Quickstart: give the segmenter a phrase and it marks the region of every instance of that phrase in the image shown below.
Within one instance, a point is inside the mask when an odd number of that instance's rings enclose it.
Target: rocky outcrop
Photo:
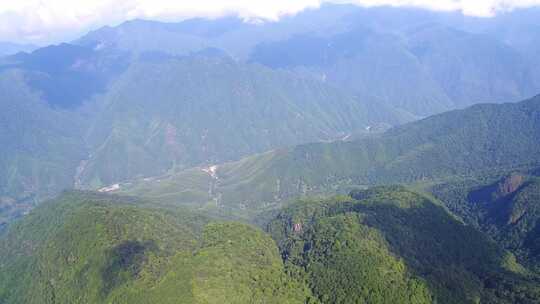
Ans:
[[[499,197],[508,195],[513,193],[519,189],[523,184],[525,180],[525,177],[521,175],[517,174],[511,174],[511,175],[505,178],[499,182],[498,186],[497,193]]]

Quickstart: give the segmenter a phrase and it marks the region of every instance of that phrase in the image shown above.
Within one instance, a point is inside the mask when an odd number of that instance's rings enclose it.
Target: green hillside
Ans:
[[[163,208],[151,202],[132,198],[85,192],[66,192],[57,199],[40,205],[27,216],[12,225],[0,237],[0,303],[280,303],[537,303],[540,295],[540,278],[525,270],[511,253],[502,249],[472,227],[464,224],[433,200],[399,186],[352,192],[352,197],[299,201],[280,211],[267,224],[267,232],[245,224],[214,219],[176,207]]]
[[[299,202],[283,210],[267,227],[278,243],[288,271],[306,279],[314,294],[324,303],[537,303],[540,296],[539,279],[519,273],[520,267],[511,254],[500,249],[474,228],[465,225],[432,200],[401,187],[383,187],[370,190],[353,192],[351,197]]]
[[[0,142],[2,147],[0,152],[0,225],[2,224],[4,215],[8,217],[14,213],[26,211],[28,206],[49,195],[56,194],[67,186],[71,186],[74,173],[74,169],[85,154],[83,142],[80,136],[84,127],[84,121],[79,115],[51,109],[38,93],[32,90],[25,81],[25,75],[21,70],[0,71],[0,129]]]
[[[305,303],[309,293],[307,289],[287,276],[277,248],[273,240],[258,229],[237,223],[211,222],[209,218],[180,210],[153,209],[146,203],[137,200],[113,197],[96,194],[75,192],[64,194],[56,200],[43,204],[22,220],[12,225],[0,240],[0,303],[176,303],[180,300],[184,303]]]
[[[316,5],[297,4],[276,13],[276,19],[255,18],[260,12],[239,8],[247,4],[219,7],[208,18],[184,19],[197,12],[176,15],[181,6],[148,14],[151,4],[88,8],[88,20],[71,21],[80,11],[66,12],[41,4],[37,15],[23,7],[0,17],[9,19],[0,29],[21,18],[40,19],[49,27],[64,16],[55,37],[73,36],[94,16],[93,31],[72,42],[40,47],[0,42],[0,304],[495,304],[540,304],[540,95],[518,102],[540,92],[540,6],[494,4],[491,19],[470,15],[483,5],[445,12],[421,8],[418,4],[390,6],[327,3],[321,0]],[[48,41],[31,21],[14,39]],[[143,15],[183,21],[169,22],[133,19]],[[96,28],[114,19],[118,25]]]
[[[200,192],[209,185],[179,191],[196,198],[196,204],[212,203],[221,198],[243,205],[272,203],[301,193],[323,192],[337,184],[371,184],[395,173],[405,180],[406,170],[412,170],[412,179],[418,179],[418,163],[406,164],[418,154],[431,158],[428,163],[446,162],[446,151],[440,151],[442,160],[422,153],[438,141],[409,137],[412,146],[379,141],[362,143],[366,150],[347,156],[350,144],[335,149],[318,145],[294,149],[288,147],[304,143],[354,139],[356,135],[479,102],[511,102],[537,93],[540,87],[537,50],[539,30],[534,26],[539,11],[514,12],[484,20],[410,8],[362,8],[351,5],[325,5],[271,22],[255,24],[234,16],[212,19],[193,19],[172,23],[135,19],[115,26],[98,29],[73,42],[39,48],[30,53],[20,53],[0,58],[0,125],[0,143],[4,147],[0,161],[0,225],[23,214],[34,204],[67,188],[97,189],[118,183],[172,173],[196,166],[208,166],[279,148],[287,150],[274,156],[283,164],[273,173],[251,174],[249,184],[237,185],[236,181],[226,182],[227,189]],[[305,169],[306,163],[298,170],[286,157],[292,154],[301,161],[307,155],[322,166],[311,173],[278,180],[282,170],[291,170],[290,176]],[[334,153],[344,154],[341,161],[324,162]],[[252,188],[262,189],[261,196],[251,199]],[[483,132],[473,129],[470,134],[484,136]],[[383,167],[370,168],[381,160]],[[508,124],[493,125],[506,130]],[[403,155],[404,148],[414,155]],[[359,178],[355,172],[369,175]],[[182,196],[181,201],[195,201]],[[423,129],[434,127],[423,123]]]
[[[450,180],[436,185],[428,186],[426,190],[445,203],[448,208],[468,222],[484,232],[504,247],[515,253],[519,261],[533,271],[540,273],[540,178],[517,173],[513,173],[499,178],[490,177],[481,179]]]
[[[194,56],[184,58],[134,64],[115,84],[104,97],[104,110],[98,115],[88,133],[88,140],[92,153],[81,176],[82,185],[104,186],[139,176],[146,177],[161,174],[172,168],[185,168],[201,164],[211,164],[237,159],[246,155],[301,143],[331,140],[343,137],[377,123],[397,124],[408,119],[397,112],[377,104],[376,100],[353,97],[321,82],[297,77],[290,73],[273,71],[258,65],[249,65],[238,63],[227,57]]]
[[[236,62],[218,50],[210,50],[184,57],[175,57],[157,54],[132,61],[121,53],[95,50],[64,44],[21,55],[20,62],[0,67],[0,141],[3,145],[0,160],[0,226],[24,213],[34,204],[70,188],[96,189],[127,180],[164,174],[168,171],[238,159],[250,154],[284,146],[342,138],[363,130],[370,125],[398,124],[414,118],[382,105],[374,98],[353,96],[321,82],[300,77],[288,72],[276,71],[260,66]],[[69,94],[63,91],[64,86],[70,88]]]
[[[540,163],[540,96],[520,103],[495,105],[491,104],[478,105],[462,110],[449,112],[394,128],[381,135],[369,136],[350,142],[321,143],[302,145],[287,149],[276,150],[242,159],[240,161],[218,165],[212,175],[204,172],[202,168],[176,172],[150,180],[138,180],[131,184],[121,185],[121,192],[140,195],[166,203],[187,203],[205,207],[213,205],[219,209],[225,210],[231,208],[242,214],[275,208],[294,197],[342,192],[346,193],[351,189],[383,184],[408,183],[435,180],[452,176],[461,177],[483,175],[489,172],[507,172],[517,168],[529,168]]]

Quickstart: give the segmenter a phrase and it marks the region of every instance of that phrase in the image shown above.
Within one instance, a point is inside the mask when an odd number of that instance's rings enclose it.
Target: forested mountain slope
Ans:
[[[234,16],[167,22],[136,20],[98,29],[74,41],[0,57],[0,304],[129,303],[305,303],[452,303],[540,304],[540,96],[517,102],[540,92],[540,9],[519,9],[489,18],[469,17],[457,12],[437,12],[414,8],[370,7],[328,4],[274,21],[249,20]]]
[[[6,219],[25,210],[41,197],[58,193],[67,185],[71,185],[75,168],[85,154],[83,142],[80,136],[84,129],[84,123],[80,120],[78,115],[51,109],[44,100],[25,83],[23,73],[19,71],[0,72],[0,141],[2,146],[0,153],[0,226]],[[22,210],[17,207],[24,206]]]
[[[288,147],[304,143],[356,138],[357,133],[366,133],[429,115],[480,102],[505,102],[516,101],[540,92],[537,44],[540,34],[535,25],[538,9],[519,10],[492,18],[471,18],[458,13],[435,12],[410,8],[366,8],[349,5],[324,5],[274,22],[251,22],[234,16],[212,19],[193,19],[170,23],[138,20],[96,30],[73,42],[40,48],[30,53],[20,53],[0,58],[0,75],[4,84],[0,96],[0,112],[9,113],[17,107],[17,116],[3,114],[1,124],[19,127],[3,133],[0,142],[5,148],[1,157],[0,189],[1,219],[24,213],[32,204],[65,188],[75,187],[96,189],[132,179],[165,174],[195,166],[205,166],[236,160],[249,154],[280,148],[285,150],[270,153],[292,171],[298,171],[283,158],[306,149],[319,149],[324,146],[300,147],[291,153]],[[298,188],[289,190],[277,185],[277,178],[271,177],[258,183],[266,194],[269,187],[278,190],[264,196],[264,201],[287,196],[286,192],[309,192],[311,181],[282,182]],[[397,152],[377,151],[379,159],[387,166],[401,166],[394,157],[406,157]],[[343,166],[331,179],[349,175],[345,158],[342,165],[321,163],[322,167]],[[359,157],[358,166],[367,161],[364,156],[343,156],[352,159]],[[212,201],[217,197],[205,189],[206,196]],[[248,195],[242,204],[252,200]]]
[[[515,253],[519,261],[528,266],[532,270],[540,274],[540,181],[538,177],[515,172],[506,175],[501,178],[493,178],[493,177],[457,180],[452,180],[427,187],[427,190],[444,203],[447,207],[466,221],[491,237],[504,247]]]
[[[334,140],[360,131],[373,124],[397,124],[415,118],[387,106],[375,98],[349,94],[322,82],[252,64],[237,62],[219,50],[211,49],[180,58],[156,52],[136,58],[124,52],[63,44],[37,50],[30,54],[20,54],[9,57],[0,66],[1,89],[0,102],[0,123],[4,126],[0,138],[3,147],[0,162],[3,168],[0,174],[1,221],[23,212],[32,204],[68,188],[79,187],[96,189],[129,179],[164,174],[167,170],[238,159],[252,153],[308,142]]]
[[[353,199],[347,197],[300,202],[283,209],[269,225],[269,231],[277,241],[285,261],[285,265],[300,276],[305,276],[314,294],[325,303],[526,303],[538,303],[539,296],[538,279],[524,274],[512,255],[500,249],[479,232],[459,221],[434,201],[401,187],[382,187],[351,193]]]
[[[150,204],[136,200],[89,193],[64,193],[55,200],[43,204],[21,221],[11,226],[8,232],[0,237],[0,303],[178,303],[179,299],[184,303],[303,303],[311,296],[309,290],[285,274],[283,264],[274,241],[257,228],[238,223],[214,222],[207,217],[182,210],[153,209]]]
[[[381,135],[370,136],[350,142],[338,142],[302,145],[288,149],[282,149],[246,158],[240,161],[219,165],[209,174],[200,169],[192,169],[125,186],[125,192],[153,198],[169,203],[187,202],[207,207],[206,202],[211,202],[219,208],[243,210],[261,210],[274,207],[291,198],[300,196],[346,191],[350,188],[363,187],[380,184],[407,183],[445,178],[449,176],[472,176],[489,172],[507,172],[515,168],[532,168],[540,163],[540,96],[515,104],[484,104],[442,114],[394,128]]]
[[[353,192],[351,197],[300,201],[280,211],[267,225],[268,234],[250,225],[218,220],[177,207],[160,208],[153,202],[130,198],[83,192],[65,193],[55,200],[42,204],[0,236],[0,301],[8,303],[177,303],[180,298],[183,303],[355,303],[364,301],[374,303],[536,303],[539,295],[538,278],[518,264],[513,255],[499,247],[473,228],[459,221],[433,200],[401,187],[385,187]]]
[[[301,143],[334,140],[364,129],[371,125],[384,123],[398,124],[411,118],[386,106],[374,98],[349,95],[322,82],[285,72],[274,71],[258,65],[238,63],[227,56],[218,54],[213,56],[195,54],[187,57],[150,60],[133,64],[103,97],[104,109],[97,115],[88,134],[91,156],[81,178],[81,184],[100,187],[139,176],[147,177],[165,173],[168,169],[185,168],[201,164],[209,164],[238,159],[243,156],[276,148],[289,146]]]

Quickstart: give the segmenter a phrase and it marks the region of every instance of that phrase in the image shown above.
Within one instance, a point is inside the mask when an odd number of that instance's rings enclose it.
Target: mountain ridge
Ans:
[[[175,201],[207,209],[217,198],[220,210],[254,211],[277,207],[294,197],[346,191],[351,188],[393,183],[411,183],[442,178],[483,174],[487,171],[507,172],[520,167],[530,167],[539,164],[540,96],[520,103],[476,105],[464,110],[456,110],[393,128],[382,134],[369,136],[351,142],[315,143],[277,150],[245,158],[241,161],[217,165],[215,172],[216,180],[199,168],[176,172],[150,180],[137,180],[122,186],[120,192],[141,195],[169,204]]]

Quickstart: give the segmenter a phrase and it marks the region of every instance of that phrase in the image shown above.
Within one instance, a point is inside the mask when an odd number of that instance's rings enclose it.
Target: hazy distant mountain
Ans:
[[[0,175],[0,202],[1,206],[0,224],[28,210],[32,205],[73,185],[79,164],[88,154],[84,136],[94,113],[95,104],[89,101],[105,89],[112,76],[118,74],[125,62],[124,58],[114,57],[114,52],[98,54],[90,49],[66,44],[39,49],[31,53],[21,53],[11,56],[5,57],[0,67],[0,116],[0,141],[3,147],[0,159],[0,165],[3,169]],[[89,105],[83,106],[86,101]]]
[[[79,159],[85,155],[83,142],[81,135],[84,129],[84,122],[77,114],[52,110],[36,91],[32,90],[24,80],[25,76],[21,71],[7,71],[0,74],[0,132],[0,141],[2,145],[0,163],[2,174],[0,174],[0,199],[2,204],[9,204],[11,200],[31,199],[40,194],[53,194],[72,184],[73,173],[72,169],[77,166]]]
[[[168,170],[233,160],[249,154],[301,143],[334,140],[364,129],[369,126],[383,123],[398,124],[407,120],[408,116],[392,109],[374,98],[349,95],[317,80],[299,77],[291,73],[274,71],[261,66],[235,62],[231,58],[204,54],[185,57],[135,63],[115,83],[103,97],[103,109],[96,117],[88,134],[91,155],[81,176],[82,184],[98,186],[119,182],[138,176],[152,176],[162,174]]]
[[[31,53],[22,53],[7,57],[2,69],[19,69],[24,70],[26,81],[31,88],[41,94],[43,99],[53,107],[76,109],[95,95],[104,92],[111,80],[125,70],[131,61],[129,53],[111,50],[97,51],[91,48],[66,43],[58,45],[45,47],[36,50]]]
[[[410,50],[415,54],[435,82],[441,85],[449,98],[457,108],[479,102],[502,102],[534,95],[538,93],[537,80],[534,73],[535,67],[524,54],[500,41],[483,34],[471,34],[438,25],[427,25],[408,32],[408,42]]]
[[[15,54],[21,52],[30,52],[38,48],[39,47],[31,44],[19,44],[8,42],[0,42],[0,56],[5,56]]]
[[[284,41],[262,44],[257,47],[252,54],[251,60],[276,68],[306,71],[333,84],[355,92],[369,92],[395,106],[418,115],[427,115],[480,102],[490,101],[497,102],[516,100],[535,94],[539,89],[534,67],[526,56],[506,45],[486,35],[468,33],[436,24],[425,24],[398,34],[392,34],[361,28],[327,38],[312,35],[296,36]]]
[[[358,29],[328,38],[310,35],[295,36],[285,41],[258,45],[252,55],[251,60],[275,68],[283,68],[309,74],[315,77],[347,90],[363,94],[367,92],[387,102],[393,106],[417,115],[426,115],[451,109],[455,107],[453,103],[440,84],[435,81],[421,61],[407,48],[406,41],[397,36],[377,33],[368,29]]]
[[[218,49],[208,49],[181,58],[157,52],[141,54],[136,60],[127,53],[115,50],[96,50],[75,45],[64,44],[41,49],[32,53],[13,56],[0,68],[3,81],[1,101],[3,132],[0,139],[3,143],[1,196],[10,210],[17,207],[10,202],[30,197],[40,198],[74,186],[97,188],[136,177],[159,175],[171,169],[238,159],[249,154],[307,142],[332,140],[349,136],[371,125],[393,125],[413,119],[410,115],[395,110],[374,98],[348,94],[322,82],[286,72],[280,72],[258,65],[237,62]]]
[[[156,51],[183,55],[211,47],[221,49],[241,61],[253,61],[275,68],[283,68],[324,80],[345,89],[365,95],[373,95],[392,105],[416,115],[424,116],[481,102],[518,101],[540,92],[540,61],[537,50],[539,32],[533,18],[540,16],[536,9],[520,10],[492,18],[467,17],[457,13],[436,12],[410,8],[364,8],[348,5],[324,5],[319,9],[306,11],[294,16],[285,17],[278,22],[248,23],[236,17],[219,18],[214,20],[196,19],[175,23],[135,20],[124,23],[116,27],[106,27],[92,32],[78,40],[77,44],[98,48],[110,48],[137,52]]]
[[[238,159],[249,154],[310,142],[353,139],[360,135],[425,116],[480,102],[516,101],[540,92],[540,60],[535,51],[538,32],[533,24],[539,10],[520,10],[489,19],[472,18],[458,14],[403,8],[363,8],[346,5],[324,5],[319,9],[312,9],[276,22],[246,22],[238,18],[196,19],[175,23],[134,20],[117,26],[99,29],[69,44],[61,44],[5,57],[0,62],[0,74],[5,83],[0,99],[3,112],[18,107],[17,116],[5,114],[0,122],[7,126],[15,125],[14,119],[29,122],[4,134],[0,140],[6,148],[0,162],[4,164],[1,188],[4,205],[15,206],[12,200],[55,193],[64,188],[74,186],[96,188],[134,178],[165,174],[195,166],[204,166]],[[32,158],[32,162],[17,162],[14,155],[26,155]],[[23,145],[27,137],[36,139]]]

